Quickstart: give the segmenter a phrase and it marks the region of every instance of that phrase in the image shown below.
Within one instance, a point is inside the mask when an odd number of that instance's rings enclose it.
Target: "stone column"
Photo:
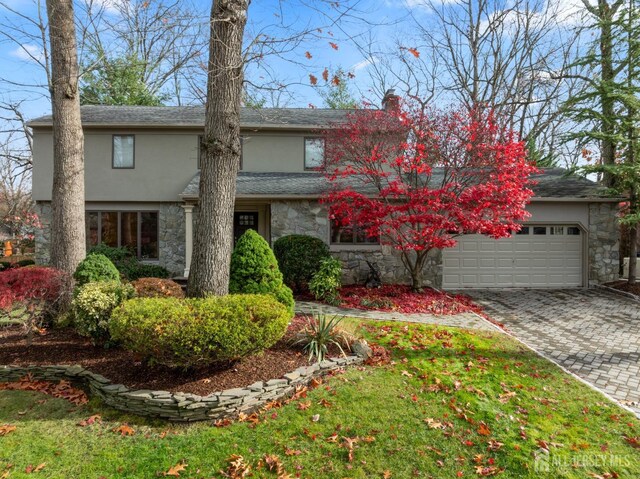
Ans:
[[[185,204],[181,206],[185,212],[185,264],[184,277],[188,277],[189,275],[191,259],[193,248],[193,210],[194,206],[189,204]]]

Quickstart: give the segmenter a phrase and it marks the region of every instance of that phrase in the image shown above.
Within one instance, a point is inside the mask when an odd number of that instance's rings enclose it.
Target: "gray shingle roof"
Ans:
[[[240,172],[237,181],[237,196],[260,197],[295,196],[308,197],[318,197],[327,191],[328,184],[323,174],[314,172],[302,173],[262,173]],[[566,176],[566,170],[558,168],[546,169],[532,177],[537,183],[533,188],[535,197],[540,198],[575,199],[600,199],[607,198],[605,189],[596,183],[584,178],[573,176]],[[199,189],[199,172],[194,177],[182,193],[183,197],[197,197]],[[437,183],[438,172],[434,171],[434,179]],[[376,192],[372,189],[364,192],[372,194]]]
[[[81,106],[82,126],[89,127],[122,126],[149,127],[185,127],[204,128],[205,111],[204,106],[160,107],[125,106]],[[241,126],[245,128],[259,127],[266,128],[313,128],[344,120],[349,110],[288,108],[268,109],[261,109],[241,108]],[[32,120],[28,123],[33,127],[52,125],[52,115],[47,115]]]

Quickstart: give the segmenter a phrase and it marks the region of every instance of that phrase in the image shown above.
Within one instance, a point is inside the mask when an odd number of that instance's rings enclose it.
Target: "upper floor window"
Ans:
[[[112,148],[112,168],[134,168],[135,154],[134,155],[135,145],[135,135],[113,135]]]
[[[197,167],[200,171],[201,167],[202,145],[203,139],[203,135],[198,135],[197,162]],[[240,161],[239,170],[243,170],[243,149],[244,137],[240,136]]]
[[[305,170],[320,170],[324,168],[325,162],[325,142],[324,138],[305,138],[305,143],[304,166]]]

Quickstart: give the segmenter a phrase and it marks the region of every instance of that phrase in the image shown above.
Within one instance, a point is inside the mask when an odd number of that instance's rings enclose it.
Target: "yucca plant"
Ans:
[[[344,317],[335,315],[331,317],[324,314],[315,314],[312,316],[307,316],[307,325],[298,335],[294,344],[304,344],[303,350],[309,354],[309,362],[315,357],[317,362],[323,361],[327,354],[329,345],[334,345],[338,347],[344,357],[346,354],[342,345],[348,348],[350,335],[338,327]]]

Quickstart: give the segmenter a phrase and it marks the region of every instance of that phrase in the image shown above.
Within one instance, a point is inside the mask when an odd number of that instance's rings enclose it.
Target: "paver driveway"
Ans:
[[[598,289],[576,289],[572,290],[473,290],[464,292],[476,300],[492,318],[503,323],[509,331],[545,356],[553,360],[631,408],[640,414],[640,312],[640,303],[628,298]]]

